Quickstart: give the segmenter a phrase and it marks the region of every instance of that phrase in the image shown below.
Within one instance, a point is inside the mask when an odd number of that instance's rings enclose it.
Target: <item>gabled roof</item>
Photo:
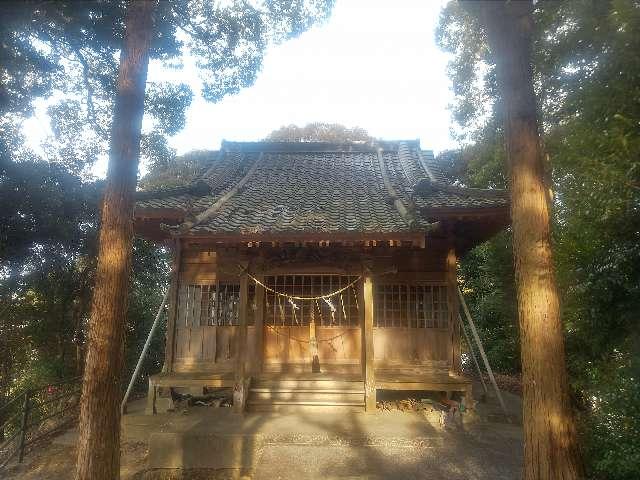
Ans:
[[[223,142],[221,150],[212,153],[210,163],[197,180],[189,186],[149,192],[138,192],[135,217],[158,217],[179,219],[172,232],[185,235],[232,234],[247,235],[325,232],[394,233],[427,231],[432,223],[447,212],[470,213],[495,209],[505,210],[509,202],[503,191],[468,189],[449,185],[435,162],[432,152],[422,151],[418,141],[339,144],[325,143],[236,142]]]

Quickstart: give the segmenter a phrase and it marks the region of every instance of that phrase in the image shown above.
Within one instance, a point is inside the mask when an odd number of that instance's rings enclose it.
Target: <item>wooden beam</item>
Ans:
[[[457,293],[463,308],[463,310],[469,324],[472,334],[484,363],[488,374],[493,386],[502,409],[505,415],[508,416],[508,412],[507,410],[490,365],[480,338],[461,291],[458,288]]]
[[[483,373],[477,360],[473,346],[468,334],[464,326],[462,318],[459,313],[458,317],[459,323],[464,334],[468,348],[473,360],[485,394],[489,393],[488,392],[487,387],[483,377]]]
[[[365,404],[366,412],[371,413],[375,413],[376,409],[376,387],[375,382],[374,359],[373,319],[374,306],[373,285],[371,274],[367,272],[364,277],[363,288],[364,318],[363,353],[365,365],[364,373],[365,379]]]
[[[451,337],[451,363],[450,372],[454,374],[461,374],[461,355],[460,332],[460,328],[458,320],[459,312],[459,304],[457,292],[458,291],[457,278],[457,258],[455,250],[452,245],[448,251],[446,260],[447,276],[447,298],[449,314],[449,329]]]
[[[247,336],[248,318],[248,277],[246,271],[240,275],[239,306],[239,317],[238,342],[239,344],[237,349],[239,366],[238,371],[239,376],[244,377],[246,369],[246,355],[247,351],[246,344]]]
[[[157,413],[156,404],[157,389],[155,384],[152,379],[152,377],[149,377],[148,382],[148,389],[147,402],[145,412],[145,414],[150,415],[154,415]]]
[[[236,375],[233,400],[233,408],[234,412],[239,413],[243,412],[247,394],[246,367],[247,339],[248,288],[247,265],[240,277],[239,306],[239,328],[236,337],[236,357],[237,361],[236,368]]]
[[[381,381],[377,382],[378,389],[379,388],[387,390],[408,391],[420,391],[418,390],[441,392],[462,392],[466,393],[471,382],[470,380],[446,381],[443,382],[431,381],[428,377],[422,380],[400,382],[392,381]]]
[[[327,232],[272,232],[254,233],[250,232],[244,233],[223,233],[217,232],[205,234],[200,233],[189,234],[187,238],[192,242],[197,242],[203,245],[211,245],[215,247],[216,243],[222,243],[241,244],[246,246],[247,242],[261,242],[260,248],[267,247],[270,243],[297,242],[316,242],[327,240]],[[332,232],[330,238],[332,246],[341,242],[359,242],[385,240],[392,240],[411,241],[417,246],[423,241],[426,231],[392,232],[365,231],[363,232]]]
[[[256,374],[260,374],[263,369],[264,353],[264,304],[265,290],[261,285],[255,284],[255,301],[256,309],[254,313],[255,325],[255,358],[253,359],[254,371]],[[259,274],[255,276],[260,282],[264,282],[264,276]]]
[[[178,306],[178,295],[180,284],[181,254],[181,239],[176,239],[174,244],[172,274],[170,292],[169,305],[166,334],[165,355],[165,362],[162,371],[164,373],[172,372],[175,353],[175,335]]]

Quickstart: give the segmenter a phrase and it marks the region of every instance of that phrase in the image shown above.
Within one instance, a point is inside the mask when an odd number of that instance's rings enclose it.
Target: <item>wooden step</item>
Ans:
[[[257,378],[261,380],[314,380],[337,381],[363,381],[363,377],[361,373],[320,373],[306,372],[300,373],[286,372],[274,373],[264,372]]]
[[[364,400],[349,400],[330,402],[320,400],[316,401],[312,400],[298,400],[294,401],[286,400],[258,400],[250,399],[249,403],[253,405],[261,404],[286,405],[294,405],[325,406],[329,406],[350,405],[355,406],[360,405],[364,405]]]
[[[263,374],[280,374],[284,373],[299,374],[303,374],[312,373],[312,365],[309,363],[295,364],[269,363],[270,362],[263,364]],[[355,364],[343,364],[325,365],[321,364],[321,371],[320,375],[346,374],[355,375],[361,375],[362,367],[359,363]],[[319,375],[318,373],[314,373],[314,375]]]
[[[341,404],[346,402],[348,404],[362,404],[364,401],[364,391],[359,391],[343,392],[335,391],[331,392],[319,391],[279,391],[267,390],[257,391],[252,389],[249,398],[249,402],[261,402],[284,403],[290,402],[310,404]]]
[[[297,379],[269,380],[257,379],[252,383],[252,388],[259,389],[300,390],[364,390],[364,381],[347,381],[327,379],[319,380]]]
[[[347,410],[364,411],[364,383],[360,375],[321,375],[308,373],[300,374],[268,374],[254,380],[251,386],[247,403],[248,411],[275,412],[289,412],[301,410],[312,410],[325,409],[342,411]]]
[[[351,404],[345,404],[331,405],[323,404],[319,405],[303,404],[299,404],[287,402],[286,404],[278,403],[247,403],[247,411],[254,413],[298,413],[339,412],[356,412],[360,413],[365,411],[364,403],[355,405]]]
[[[273,387],[251,387],[251,392],[261,393],[268,392],[291,393],[295,392],[302,393],[310,393],[312,392],[330,394],[363,394],[364,392],[363,388],[355,388],[333,389],[307,389]]]

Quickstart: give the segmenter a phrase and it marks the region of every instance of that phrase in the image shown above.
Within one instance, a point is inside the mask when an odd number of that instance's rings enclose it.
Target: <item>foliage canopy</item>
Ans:
[[[640,335],[637,319],[640,314],[640,167],[640,60],[635,53],[640,49],[640,3],[630,0],[584,0],[572,2],[537,2],[535,13],[534,69],[548,163],[548,181],[554,195],[554,236],[557,270],[563,298],[563,319],[566,330],[568,363],[575,396],[574,401],[581,414],[586,455],[593,478],[632,479],[640,468],[639,419],[640,397],[636,379],[640,371]],[[500,125],[493,57],[480,26],[454,1],[443,10],[436,41],[454,56],[448,70],[457,96],[452,109],[457,134],[465,148],[442,156],[453,178],[472,186],[499,186],[505,184],[503,134]],[[462,262],[463,281],[472,298],[472,306],[489,344],[503,346],[491,351],[494,364],[518,366],[514,359],[515,318],[513,313],[512,270],[495,261],[510,243],[502,235],[471,252]]]
[[[62,1],[54,2],[0,2],[0,201],[3,205],[0,220],[0,403],[12,392],[30,383],[50,381],[79,371],[95,269],[95,250],[98,209],[104,183],[91,177],[90,168],[98,159],[106,157],[127,1]],[[215,102],[255,82],[267,47],[293,37],[326,18],[332,6],[332,0],[282,0],[213,2],[187,1],[157,2],[151,55],[152,69],[181,70],[183,54],[192,55],[199,69],[202,97]],[[175,156],[167,140],[183,128],[193,93],[186,83],[166,80],[162,74],[151,76],[146,89],[142,155],[152,171],[167,164]],[[166,284],[167,262],[165,250],[138,240],[134,246],[132,287],[130,291],[127,357],[132,361],[142,342]],[[25,121],[42,110],[46,112],[51,125],[43,146],[35,146],[24,137],[22,128]],[[158,356],[151,355],[149,371],[157,371]],[[158,187],[169,183],[167,176],[155,180]]]
[[[291,124],[272,131],[265,140],[270,141],[299,142],[327,142],[338,143],[361,142],[369,142],[373,140],[366,130],[360,127],[354,127],[350,128],[343,125],[318,122],[313,122],[302,127]]]

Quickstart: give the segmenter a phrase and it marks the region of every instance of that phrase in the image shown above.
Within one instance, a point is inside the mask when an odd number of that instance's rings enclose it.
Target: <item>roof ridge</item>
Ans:
[[[140,200],[159,199],[179,195],[191,194],[197,196],[203,196],[207,194],[209,189],[208,185],[200,180],[195,180],[186,185],[167,186],[167,187],[154,188],[150,190],[140,190],[135,192],[134,197],[136,201]]]
[[[353,152],[370,152],[374,153],[380,148],[386,150],[397,151],[400,144],[405,144],[413,149],[420,149],[419,140],[400,140],[390,141],[386,140],[339,142],[272,142],[268,141],[252,142],[235,142],[223,140],[221,150],[228,152],[234,151],[237,152],[293,152],[297,153],[304,152],[325,152],[330,151]]]
[[[232,158],[227,161],[227,157],[229,153],[234,153],[239,154],[242,158],[242,152],[229,152],[225,150],[220,150],[217,158],[212,161],[210,168],[198,179],[209,186],[211,195],[215,196],[218,191],[224,189],[225,186],[228,185],[229,179],[234,178],[235,174],[242,169],[242,160],[238,161],[233,160]],[[217,173],[212,180],[213,173]]]
[[[378,147],[377,156],[383,181],[389,195],[393,199],[393,203],[401,218],[406,222],[409,227],[413,226],[414,220],[413,215],[411,215],[392,185],[387,174],[386,167],[382,153],[382,149]]]
[[[224,204],[228,201],[244,186],[255,171],[263,156],[263,153],[261,153],[245,175],[225,194],[220,198],[211,206],[199,214],[192,220],[188,220],[184,222],[176,227],[169,227],[170,231],[175,234],[182,234],[208,220],[221,209]]]
[[[420,164],[423,168],[429,179],[433,182],[438,182],[437,178],[431,170],[423,156],[422,151],[419,147],[417,151],[419,162]]]
[[[226,154],[226,151],[221,148],[221,149],[216,151],[212,151],[212,153],[218,154],[216,155],[212,155],[211,165],[200,175],[199,180],[205,181],[203,179],[205,178],[218,166],[216,162],[222,155]]]
[[[405,176],[410,183],[412,180],[408,170],[407,160],[408,148],[405,142],[400,142],[398,148],[398,157],[401,168]]]

